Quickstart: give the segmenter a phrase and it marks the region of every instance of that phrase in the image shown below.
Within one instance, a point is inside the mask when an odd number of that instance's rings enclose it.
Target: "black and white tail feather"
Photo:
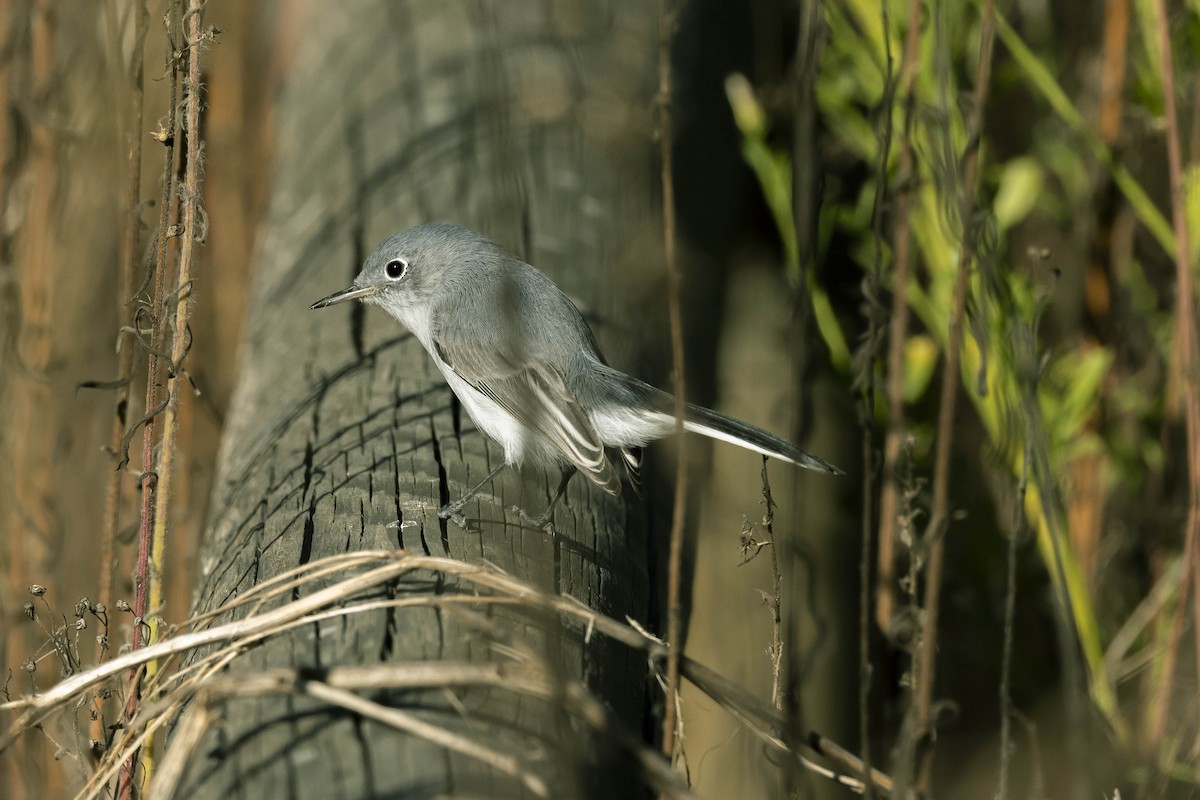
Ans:
[[[640,445],[670,433],[676,428],[675,403],[673,396],[639,380],[604,365],[601,369],[609,375],[602,385],[615,395],[593,407],[593,415],[601,416],[608,431],[621,426],[613,421],[623,417],[633,443],[640,451]],[[701,406],[688,403],[685,407],[683,426],[685,431],[728,443],[808,469],[834,475],[843,475],[841,470],[816,456],[802,450],[792,443],[761,428]],[[639,486],[640,453],[631,451],[630,446],[622,445],[620,451],[632,484]]]

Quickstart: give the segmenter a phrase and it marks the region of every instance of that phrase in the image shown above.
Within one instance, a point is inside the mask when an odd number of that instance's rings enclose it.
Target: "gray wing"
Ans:
[[[499,337],[500,341],[483,341],[438,325],[433,334],[433,344],[439,358],[467,383],[489,398],[548,443],[551,447],[589,479],[611,494],[616,495],[620,493],[620,479],[606,455],[604,444],[586,412],[570,389],[562,369],[547,361],[531,358],[513,337]]]

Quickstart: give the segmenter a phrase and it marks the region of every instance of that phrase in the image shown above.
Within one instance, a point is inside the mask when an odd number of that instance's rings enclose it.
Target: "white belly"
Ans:
[[[537,465],[550,465],[558,461],[537,436],[497,404],[462,379],[441,360],[432,344],[432,333],[428,307],[405,305],[376,301],[413,333],[420,342],[460,401],[477,428],[503,448],[505,461],[515,467],[527,462]]]
[[[439,358],[434,351],[431,356],[447,382],[478,429],[503,448],[505,461],[511,465],[518,466],[528,463],[538,466],[549,466],[560,462],[537,434],[532,431],[492,400],[462,379]]]

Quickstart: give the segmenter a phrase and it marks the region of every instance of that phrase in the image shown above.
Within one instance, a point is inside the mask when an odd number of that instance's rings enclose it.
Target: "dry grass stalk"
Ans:
[[[686,786],[665,760],[620,725],[583,684],[559,678],[541,656],[471,608],[500,604],[517,605],[574,620],[590,636],[597,632],[646,653],[652,665],[664,661],[668,647],[643,633],[635,623],[622,623],[595,612],[574,598],[547,594],[495,568],[399,551],[365,551],[321,559],[253,588],[227,606],[189,621],[190,631],[176,634],[76,675],[41,694],[0,704],[0,710],[20,710],[22,715],[0,735],[0,751],[57,711],[70,707],[82,693],[157,659],[164,669],[145,686],[145,700],[114,740],[82,796],[99,797],[124,763],[167,721],[184,712],[183,726],[166,751],[153,786],[171,786],[180,779],[182,753],[220,717],[214,706],[221,699],[277,693],[314,693],[312,681],[291,668],[235,677],[225,671],[240,655],[285,631],[339,617],[391,608],[432,607],[482,631],[496,653],[506,658],[495,663],[425,662],[336,667],[323,674],[314,695],[354,710],[488,763],[524,782],[529,791],[538,792],[526,765],[514,756],[475,746],[410,715],[361,700],[351,692],[395,688],[489,687],[539,698],[589,725],[597,734],[609,738],[641,766],[650,784],[665,797],[689,797]],[[848,786],[857,786],[854,778],[820,767],[791,750],[780,737],[783,721],[773,709],[728,680],[685,658],[681,660],[681,673],[733,713],[776,750]],[[413,571],[433,571],[451,575],[466,584],[462,594],[356,599]],[[806,743],[850,773],[861,769],[862,763],[817,734],[809,734]],[[263,610],[266,603],[290,598],[292,589],[349,572],[334,583],[270,610]],[[185,668],[169,671],[176,657],[203,648],[212,649]],[[216,615],[249,606],[247,616],[233,622],[211,625]],[[873,783],[886,792],[887,777],[875,772]]]

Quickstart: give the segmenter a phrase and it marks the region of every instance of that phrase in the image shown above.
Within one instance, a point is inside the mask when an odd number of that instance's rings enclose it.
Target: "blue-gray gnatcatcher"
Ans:
[[[559,467],[563,473],[556,493],[542,517],[528,520],[540,526],[547,522],[576,470],[609,493],[618,495],[622,484],[608,454],[619,454],[630,478],[636,480],[639,461],[637,448],[671,433],[676,427],[673,396],[608,366],[581,312],[549,278],[478,233],[450,224],[425,224],[390,236],[369,256],[352,286],[312,303],[313,310],[356,298],[380,306],[408,328],[426,349],[479,430],[504,447],[504,462],[461,498],[439,509],[439,516],[466,527],[462,508],[503,469],[527,463]],[[840,475],[838,468],[755,426],[689,403],[683,428],[817,471]]]

